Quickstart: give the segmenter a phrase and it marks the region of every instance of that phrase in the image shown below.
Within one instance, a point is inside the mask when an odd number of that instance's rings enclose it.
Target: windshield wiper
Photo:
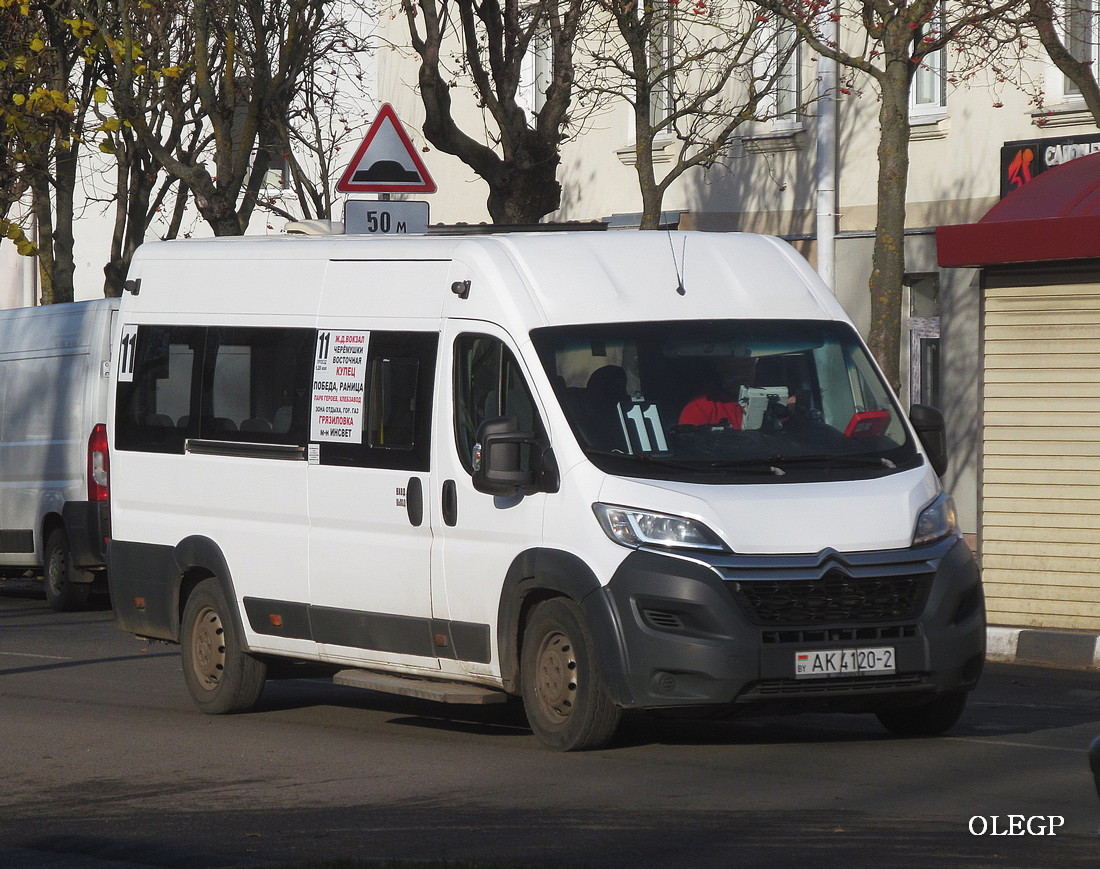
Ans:
[[[612,458],[638,461],[650,466],[701,473],[717,472],[735,468],[781,475],[786,473],[781,469],[773,466],[769,459],[750,459],[727,462],[713,462],[703,461],[695,462],[679,461],[659,458],[647,453],[630,453],[587,449],[586,454]]]
[[[776,454],[769,457],[750,458],[710,463],[708,466],[717,469],[735,469],[755,466],[768,467],[776,476],[785,474],[783,466],[795,465],[820,464],[825,467],[834,466],[838,464],[856,467],[873,467],[896,468],[896,463],[884,457],[850,456],[828,454],[787,456]]]
[[[893,461],[885,457],[835,454],[819,454],[815,455],[774,456],[770,459],[775,462],[801,464],[821,463],[827,465],[835,465],[839,464],[856,467],[881,467],[892,469],[897,467]]]
[[[773,456],[708,462],[705,467],[715,470],[743,470],[748,471],[753,469],[779,476],[785,475],[785,471],[776,464],[782,458]]]

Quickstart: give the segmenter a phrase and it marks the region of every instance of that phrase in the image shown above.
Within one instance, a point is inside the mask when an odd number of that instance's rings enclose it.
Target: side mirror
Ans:
[[[948,454],[944,416],[939,409],[927,405],[915,404],[910,407],[909,418],[936,473],[941,476],[946,472],[948,465]]]
[[[538,471],[534,458],[537,442],[534,432],[520,431],[518,420],[514,417],[500,417],[484,421],[478,430],[476,443],[473,448],[473,486],[479,492],[500,496],[514,496],[522,489],[533,489],[538,478]]]

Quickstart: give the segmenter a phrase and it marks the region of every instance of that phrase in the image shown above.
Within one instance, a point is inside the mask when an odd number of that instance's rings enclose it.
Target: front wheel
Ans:
[[[613,701],[599,671],[592,642],[580,608],[568,599],[556,598],[537,605],[530,615],[524,637],[521,655],[521,691],[528,721],[536,737],[548,747],[562,751],[601,749],[610,741],[618,726],[622,711]]]
[[[79,570],[74,565],[66,531],[59,527],[52,530],[47,539],[44,561],[43,580],[47,602],[52,609],[59,612],[79,610],[87,607],[90,597],[91,583],[73,581]]]
[[[187,600],[182,619],[180,638],[184,676],[189,692],[201,710],[208,714],[227,714],[249,711],[261,697],[266,678],[266,664],[244,651],[242,639],[235,628],[230,609],[220,584],[214,579],[206,579],[197,585]]]
[[[937,736],[951,729],[959,720],[965,708],[967,697],[967,692],[957,692],[940,695],[931,700],[915,705],[880,710],[876,714],[880,722],[891,732],[903,736]]]

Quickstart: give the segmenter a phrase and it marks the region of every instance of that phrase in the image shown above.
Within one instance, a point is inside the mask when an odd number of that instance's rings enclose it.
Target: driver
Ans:
[[[741,429],[744,411],[738,400],[741,386],[751,386],[755,377],[756,359],[748,356],[727,356],[715,360],[715,381],[686,405],[680,413],[679,425],[727,425],[735,429]]]

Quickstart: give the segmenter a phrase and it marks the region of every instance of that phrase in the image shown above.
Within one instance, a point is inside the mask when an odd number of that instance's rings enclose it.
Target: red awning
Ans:
[[[939,265],[943,267],[975,267],[995,265],[1095,258],[1100,259],[1100,153],[1078,158],[1044,172],[994,205],[984,217],[975,224],[942,226],[937,228],[936,235]]]

